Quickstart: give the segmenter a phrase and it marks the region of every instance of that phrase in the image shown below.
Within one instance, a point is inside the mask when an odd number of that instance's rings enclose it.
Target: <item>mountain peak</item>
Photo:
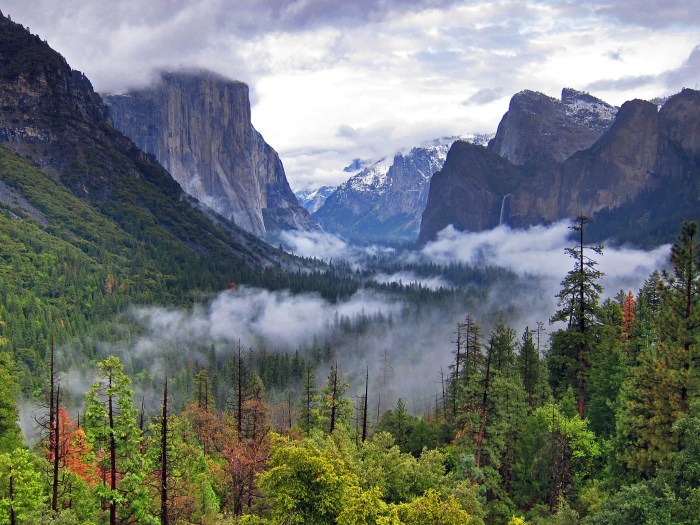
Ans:
[[[612,123],[617,109],[590,95],[566,87],[562,92],[562,99],[558,100],[536,91],[523,90],[512,97],[508,111],[501,120],[495,137],[489,144],[489,150],[519,166],[529,161],[561,163],[577,151],[590,147]]]

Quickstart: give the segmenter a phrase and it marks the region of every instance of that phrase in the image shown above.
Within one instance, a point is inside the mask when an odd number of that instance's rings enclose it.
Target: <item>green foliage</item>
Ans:
[[[303,370],[302,381],[302,390],[299,402],[299,416],[298,420],[300,429],[307,435],[318,423],[318,390],[316,386],[316,378],[313,363],[307,363]]]
[[[588,359],[589,365],[586,376],[588,398],[586,416],[589,421],[590,427],[597,435],[607,438],[615,434],[615,410],[618,397],[626,373],[625,359],[622,349],[622,312],[619,306],[615,302],[606,301],[601,310],[601,318],[602,324],[597,332],[598,342],[591,348]]]
[[[405,503],[398,506],[398,514],[401,520],[404,525],[424,525],[432,523],[438,523],[442,525],[469,525],[473,518],[463,509],[460,506],[458,501],[453,497],[443,498],[439,492],[431,488],[422,496],[415,499],[409,503]]]
[[[334,524],[342,509],[345,496],[349,487],[357,484],[356,477],[343,460],[332,453],[332,447],[321,448],[311,440],[295,442],[287,438],[273,435],[270,453],[270,469],[259,477],[259,486],[271,505],[273,518],[279,522],[294,524],[317,523],[315,524]]]
[[[595,436],[587,427],[586,421],[580,419],[576,413],[566,417],[557,405],[549,404],[539,408],[529,416],[521,439],[518,443],[514,468],[514,486],[517,504],[528,508],[538,503],[548,503],[553,507],[560,497],[575,492],[584,486],[585,481],[594,475],[601,451]]]
[[[320,401],[318,408],[318,423],[320,428],[330,433],[337,427],[348,423],[352,414],[353,407],[352,402],[346,395],[349,385],[338,370],[337,361],[331,368],[327,380],[321,390]]]
[[[342,510],[339,515],[337,521],[337,525],[375,525],[379,519],[388,517],[389,512],[389,506],[381,498],[381,490],[377,487],[373,487],[367,490],[363,490],[357,486],[351,486],[347,490]]]
[[[0,453],[4,453],[11,452],[22,445],[23,438],[17,422],[18,418],[16,399],[18,389],[14,378],[16,373],[10,355],[5,352],[0,350]]]
[[[587,518],[585,522],[588,525],[621,525],[638,524],[677,525],[681,522],[675,517],[678,511],[676,497],[668,486],[657,480],[653,480],[624,487],[618,492],[611,496],[599,512]]]
[[[385,432],[377,432],[369,439],[364,442],[359,450],[361,460],[359,468],[360,478],[360,484],[363,488],[380,487],[384,500],[390,503],[399,503],[408,501],[424,492],[428,488],[438,486],[447,482],[445,475],[444,455],[437,451],[425,451],[418,460],[410,454],[401,452],[400,448],[395,444],[392,436]]]
[[[96,457],[100,458],[99,465],[100,470],[105,473],[105,479],[110,479],[113,473],[112,462],[116,467],[116,486],[113,491],[109,484],[98,484],[97,493],[102,500],[116,506],[118,515],[125,519],[134,519],[143,524],[156,523],[149,501],[149,490],[146,482],[148,470],[144,457],[141,453],[141,433],[137,425],[137,411],[133,403],[133,392],[130,387],[132,380],[123,372],[123,366],[117,357],[111,356],[97,364],[98,372],[97,381],[86,394],[84,424],[86,433],[92,444]]]
[[[38,460],[32,453],[23,448],[19,448],[10,453],[0,454],[0,525],[9,525],[11,511],[15,515],[17,525],[28,525],[33,524],[38,511],[46,506],[45,488]],[[12,493],[9,489],[12,484]]]

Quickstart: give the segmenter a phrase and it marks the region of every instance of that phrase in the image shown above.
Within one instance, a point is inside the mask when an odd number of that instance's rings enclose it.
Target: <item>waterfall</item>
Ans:
[[[507,194],[503,197],[502,201],[499,220],[499,226],[503,225],[504,223],[505,213],[506,199],[510,197],[511,195],[512,194]]]

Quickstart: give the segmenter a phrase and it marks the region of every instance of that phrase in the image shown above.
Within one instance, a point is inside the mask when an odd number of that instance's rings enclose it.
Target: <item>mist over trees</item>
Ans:
[[[364,288],[362,302],[353,294],[334,302],[310,295],[263,294],[243,287],[215,297],[216,308],[194,306],[189,313],[167,309],[134,310],[112,323],[101,322],[72,340],[44,348],[46,358],[35,363],[10,343],[14,333],[4,320],[0,356],[0,523],[115,524],[261,524],[270,523],[391,524],[461,523],[511,524],[695,523],[700,486],[700,431],[698,368],[700,280],[697,224],[684,222],[664,272],[652,272],[638,290],[605,291],[597,267],[606,251],[585,245],[583,217],[572,226],[577,236],[569,249],[570,269],[551,298],[560,300],[542,321],[518,308],[538,286],[505,270],[375,258],[361,269],[337,263],[332,271]],[[425,287],[419,282],[379,282],[371,276],[400,272],[436,277],[461,286]],[[34,399],[36,438],[28,448],[18,425],[18,408]],[[248,303],[260,324],[221,326],[221,312],[235,312]],[[264,324],[270,319],[289,319],[287,340]],[[292,315],[286,305],[315,314],[313,322]],[[53,319],[44,327],[59,330]]]

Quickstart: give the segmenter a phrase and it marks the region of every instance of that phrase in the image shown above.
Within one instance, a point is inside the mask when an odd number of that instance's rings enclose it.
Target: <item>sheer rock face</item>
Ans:
[[[231,257],[252,268],[287,265],[296,270],[297,265],[277,250],[206,209],[189,197],[163,167],[112,126],[108,109],[83,73],[72,69],[63,57],[38,37],[0,13],[0,143],[92,206],[95,211],[123,226],[129,237],[138,229],[135,239],[156,238],[175,243],[201,257],[222,256]],[[31,215],[43,226],[47,221],[45,213],[25,200],[20,189],[0,187],[0,200]],[[87,250],[89,243],[80,246]]]
[[[525,90],[512,97],[508,111],[500,122],[496,135],[489,145],[491,151],[517,165],[522,165],[529,161],[561,163],[574,153],[588,148],[605,132],[612,122],[617,112],[616,108],[590,95],[570,89],[563,89],[561,101],[537,92]]]
[[[659,156],[660,142],[657,106],[647,101],[635,100],[623,104],[614,123],[601,139],[590,148],[574,155],[565,162],[561,169],[562,184],[559,199],[559,217],[572,217],[580,214],[593,215],[600,210],[617,207],[636,196],[640,191],[651,183],[651,174],[656,171]]]
[[[308,212],[299,205],[289,186],[279,156],[252,126],[248,88],[244,83],[224,79],[211,73],[164,73],[158,83],[151,87],[121,95],[111,95],[106,98],[115,127],[131,138],[143,150],[153,155],[170,173],[186,192],[245,229],[259,235],[278,229],[312,230],[315,226]]]
[[[623,104],[613,121],[590,146],[568,154],[574,147],[560,148],[567,140],[553,140],[548,143],[531,142],[523,131],[523,142],[504,140],[514,119],[507,114],[499,126],[499,135],[489,145],[488,150],[458,142],[454,144],[441,171],[433,176],[418,240],[425,242],[435,239],[439,231],[450,224],[461,230],[479,231],[495,227],[502,223],[515,227],[525,227],[573,217],[582,213],[594,217],[599,214],[601,223],[596,226],[603,235],[614,235],[619,240],[641,236],[640,231],[648,231],[649,237],[666,242],[673,239],[660,239],[659,229],[665,215],[680,215],[686,219],[698,220],[700,193],[700,92],[687,89],[669,98],[660,110],[651,102],[635,100]],[[540,114],[533,110],[526,117],[532,122],[533,136],[542,138],[541,130],[550,126],[553,103],[547,101],[541,106],[542,122],[538,121]],[[662,189],[665,202],[656,202],[654,210],[649,209],[655,194]],[[543,95],[529,100],[542,100]],[[663,207],[664,213],[655,213]]]

